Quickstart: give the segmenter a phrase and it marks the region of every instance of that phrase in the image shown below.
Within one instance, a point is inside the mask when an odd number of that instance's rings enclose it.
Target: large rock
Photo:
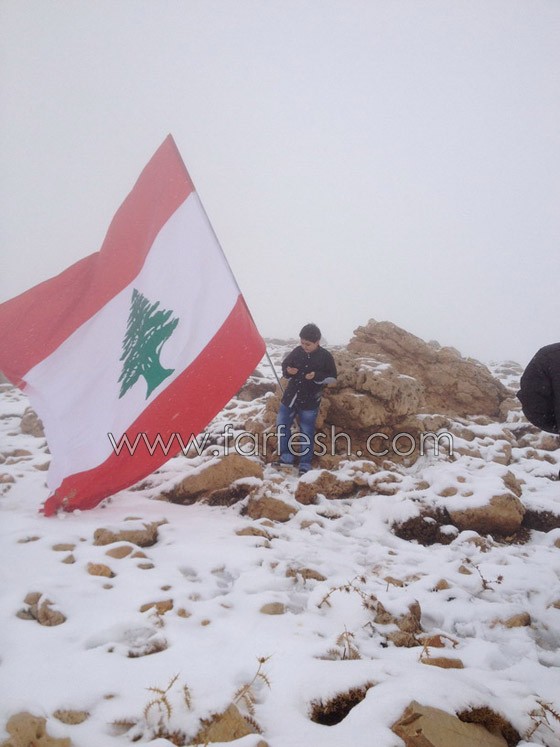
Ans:
[[[486,415],[499,418],[501,404],[509,395],[508,391],[490,372],[484,365],[472,359],[463,358],[456,350],[426,342],[391,323],[370,320],[366,326],[356,329],[354,337],[348,345],[348,350],[359,356],[366,356],[391,365],[396,372],[413,378],[422,385],[426,407],[424,411],[465,417],[469,415]]]
[[[481,725],[472,723],[465,723],[455,716],[442,710],[422,705],[413,700],[399,719],[392,727],[393,732],[402,739],[407,747],[507,747],[507,742],[502,736],[493,734]]]
[[[519,498],[512,493],[505,493],[493,497],[487,505],[449,512],[451,522],[461,530],[472,530],[482,534],[487,534],[505,536],[510,536],[519,530],[525,513],[525,509]]]
[[[395,366],[387,363],[380,363],[370,357],[364,357],[348,352],[337,355],[338,377],[336,385],[326,391],[328,405],[327,420],[341,427],[354,430],[369,429],[376,424],[380,426],[398,422],[425,410],[424,388],[419,382],[409,376],[401,375]]]
[[[206,464],[197,472],[188,476],[165,495],[167,499],[176,503],[189,504],[203,497],[210,497],[212,493],[226,489],[234,482],[243,478],[263,478],[263,467],[255,461],[236,453],[231,453],[219,459],[212,460]]]
[[[72,744],[69,738],[56,739],[48,735],[46,731],[46,719],[41,717],[36,717],[31,714],[26,712],[22,712],[11,717],[6,726],[6,730],[11,736],[2,743],[0,747],[71,747]]]

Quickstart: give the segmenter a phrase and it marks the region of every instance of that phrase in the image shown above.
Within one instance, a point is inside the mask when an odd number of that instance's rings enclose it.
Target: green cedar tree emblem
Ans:
[[[123,351],[120,360],[125,362],[118,382],[122,382],[119,397],[120,399],[135,383],[142,375],[147,382],[147,390],[146,399],[175,370],[163,368],[159,359],[162,347],[172,334],[179,322],[178,318],[170,319],[172,311],[158,309],[159,301],[153,304],[141,293],[134,289],[132,297],[126,332],[123,342]]]

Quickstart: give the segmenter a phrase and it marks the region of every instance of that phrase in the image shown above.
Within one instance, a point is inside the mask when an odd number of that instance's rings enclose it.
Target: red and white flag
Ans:
[[[26,393],[43,422],[52,459],[47,480],[52,494],[43,507],[47,516],[59,509],[91,508],[105,498],[145,477],[174,455],[194,436],[200,433],[242,385],[265,352],[265,345],[255,326],[173,140],[169,135],[145,168],[134,187],[114,217],[100,251],[81,260],[57,276],[0,305],[0,369]],[[136,449],[114,450],[125,434]],[[149,449],[159,434],[169,449]]]

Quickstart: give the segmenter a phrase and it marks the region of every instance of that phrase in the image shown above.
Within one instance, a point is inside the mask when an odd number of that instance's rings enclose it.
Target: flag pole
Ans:
[[[210,220],[199,194],[195,186],[194,191],[198,198],[202,210],[209,227],[222,254],[224,260],[229,270],[231,276],[241,295],[244,300],[244,296],[233,272],[223,248]],[[265,341],[265,354],[269,363],[274,373],[274,375],[283,395],[285,390],[278,376],[277,372],[268,352],[267,346]],[[256,328],[258,328],[251,312],[247,304],[245,302],[245,306]],[[194,185],[189,173],[189,177]]]
[[[265,348],[266,356],[271,367],[273,371],[278,384],[283,395],[285,391],[280,379],[278,376],[277,372],[268,352],[268,350],[266,347],[266,342],[265,344]]]

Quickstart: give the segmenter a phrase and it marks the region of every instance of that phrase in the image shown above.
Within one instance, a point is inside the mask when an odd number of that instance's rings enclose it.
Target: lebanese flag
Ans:
[[[90,509],[105,498],[147,476],[182,449],[191,436],[197,436],[243,384],[266,350],[171,136],[167,137],[140,175],[138,181],[114,217],[100,251],[81,260],[57,276],[0,305],[0,368],[12,382],[21,387],[42,419],[52,459],[46,482],[52,492],[43,509],[47,516],[58,510]],[[136,448],[113,448],[125,435]],[[166,448],[149,449],[159,434]]]

